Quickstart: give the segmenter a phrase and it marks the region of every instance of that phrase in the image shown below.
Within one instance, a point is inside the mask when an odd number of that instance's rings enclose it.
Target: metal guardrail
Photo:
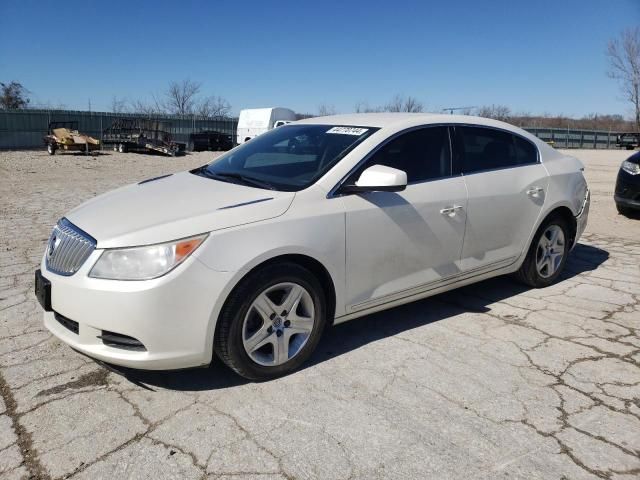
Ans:
[[[104,112],[70,111],[64,110],[0,110],[0,149],[10,149],[33,148],[43,146],[42,138],[47,132],[49,121],[78,121],[79,131],[101,140],[103,131],[119,118],[147,118],[170,123],[172,135],[176,141],[188,143],[190,134],[206,130],[214,130],[231,135],[234,142],[236,137],[237,118],[206,119],[195,116],[120,114]],[[526,130],[558,148],[616,148],[616,132],[607,131],[549,128],[522,127]]]

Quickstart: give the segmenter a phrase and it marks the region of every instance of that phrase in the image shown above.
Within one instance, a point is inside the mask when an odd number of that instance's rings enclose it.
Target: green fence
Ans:
[[[171,124],[170,131],[176,141],[188,143],[190,134],[207,130],[212,130],[231,135],[234,142],[236,137],[237,119],[231,118],[210,119],[193,116],[185,116],[163,115],[143,116],[138,114],[118,114],[103,112],[69,111],[62,110],[0,110],[0,149],[16,149],[40,147],[44,147],[43,138],[47,133],[49,122],[54,121],[77,121],[80,132],[102,140],[102,132],[107,128],[118,118],[150,118]]]
[[[156,115],[150,116],[142,116],[138,114],[119,114],[100,112],[54,110],[0,110],[0,149],[15,149],[43,147],[43,137],[47,132],[49,121],[77,121],[81,132],[102,140],[102,133],[116,118],[151,118],[172,124],[171,131],[176,141],[188,143],[190,134],[206,130],[213,130],[232,135],[234,143],[236,138],[237,119],[233,118],[207,119],[190,116]],[[547,142],[552,142],[558,148],[616,148],[616,132],[554,128],[523,128]]]
[[[570,148],[601,149],[616,148],[616,138],[619,133],[608,131],[586,130],[567,129],[557,128],[536,128],[524,127],[524,129],[546,142],[552,143],[557,148]]]

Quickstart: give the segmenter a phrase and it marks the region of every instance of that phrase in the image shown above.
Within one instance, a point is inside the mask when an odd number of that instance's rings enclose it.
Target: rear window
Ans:
[[[518,136],[505,131],[489,128],[464,126],[456,128],[458,138],[456,144],[456,154],[461,164],[464,173],[471,173],[479,171],[514,167],[537,162],[537,149],[532,143]]]
[[[538,159],[537,149],[533,143],[523,138],[518,136],[514,136],[516,151],[517,159],[519,164],[527,164],[536,163]]]

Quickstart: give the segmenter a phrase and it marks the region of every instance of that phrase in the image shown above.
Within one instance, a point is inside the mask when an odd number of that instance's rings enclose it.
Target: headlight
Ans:
[[[635,163],[628,161],[624,161],[621,166],[622,170],[623,170],[632,175],[635,175],[640,174],[640,164]]]
[[[105,250],[101,255],[91,270],[89,276],[95,278],[119,280],[146,280],[159,277],[167,273],[176,267],[195,251],[204,240],[207,234],[160,244],[138,247]]]

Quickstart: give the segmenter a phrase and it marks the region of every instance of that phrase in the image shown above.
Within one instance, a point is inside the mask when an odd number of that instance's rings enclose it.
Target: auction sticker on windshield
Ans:
[[[326,133],[340,134],[360,136],[369,130],[367,128],[351,127],[346,127],[340,126],[342,127],[334,127],[327,131]]]

